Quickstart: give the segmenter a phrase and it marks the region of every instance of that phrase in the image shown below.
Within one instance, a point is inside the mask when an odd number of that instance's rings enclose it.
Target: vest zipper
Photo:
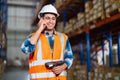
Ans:
[[[53,50],[51,48],[52,60],[53,62]]]

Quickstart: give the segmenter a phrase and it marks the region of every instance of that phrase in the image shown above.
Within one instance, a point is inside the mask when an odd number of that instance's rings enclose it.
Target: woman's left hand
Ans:
[[[59,74],[67,68],[67,66],[65,62],[63,65],[57,66],[52,69],[52,70],[56,75]]]

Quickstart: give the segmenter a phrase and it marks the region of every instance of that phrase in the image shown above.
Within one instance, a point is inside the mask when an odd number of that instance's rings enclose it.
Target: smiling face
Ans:
[[[50,31],[53,30],[56,24],[56,16],[54,14],[48,13],[46,15],[45,13],[43,19],[45,20],[46,24],[46,30]]]

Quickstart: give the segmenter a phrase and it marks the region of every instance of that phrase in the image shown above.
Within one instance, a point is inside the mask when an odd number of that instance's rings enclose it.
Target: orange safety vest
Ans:
[[[29,58],[29,74],[30,80],[58,80],[56,79],[62,80],[66,80],[67,73],[65,69],[60,75],[56,77],[54,73],[53,74],[52,70],[46,68],[45,65],[46,62],[55,61],[65,60],[64,59],[64,53],[66,45],[67,36],[65,34],[57,32],[54,36],[54,48],[53,52],[51,51],[48,39],[47,38],[44,34],[40,34],[40,39],[39,39],[34,52],[31,58]]]

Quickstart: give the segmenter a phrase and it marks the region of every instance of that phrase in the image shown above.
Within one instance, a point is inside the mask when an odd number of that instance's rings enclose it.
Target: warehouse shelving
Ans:
[[[119,13],[115,15],[110,17],[111,18],[109,18],[102,20],[101,21],[91,25],[89,25],[80,30],[74,32],[74,30],[72,33],[68,34],[70,37],[75,36],[80,33],[86,32],[93,29],[100,27],[102,27],[102,25],[104,25],[113,21],[120,19],[120,13]]]
[[[5,48],[7,48],[7,36],[6,32],[7,28],[7,21],[8,17],[7,19],[8,16],[7,11],[8,13],[7,7],[8,9],[7,4],[7,0],[1,0],[0,3],[0,34],[1,36],[0,41],[1,45],[4,40],[5,42],[4,46],[5,44]]]
[[[117,4],[113,2],[113,1],[119,1],[119,0],[94,0],[95,3],[93,4],[95,5],[93,9],[87,9],[91,11],[87,11],[86,13],[84,9],[83,12],[80,13],[78,10],[80,10],[81,7],[79,5],[82,3],[83,5],[81,6],[84,6],[84,2],[81,1],[83,0],[73,0],[75,1],[69,0],[65,0],[60,6],[59,4],[58,10],[61,16],[58,20],[60,21],[60,24],[57,26],[62,29],[61,25],[63,25],[63,18],[62,20],[63,15],[62,13],[63,9],[66,9],[67,11],[67,17],[66,26],[63,31],[64,32],[69,36],[72,47],[76,46],[75,47],[74,50],[73,50],[75,58],[71,70],[68,72],[71,74],[68,74],[68,80],[71,79],[75,79],[80,80],[78,79],[85,80],[93,80],[91,79],[98,80],[98,79],[105,80],[112,80],[119,77],[120,76],[119,72],[119,66],[120,62],[118,62],[117,67],[114,64],[113,59],[112,57],[116,58],[117,57],[113,56],[112,49],[113,44],[118,44],[118,52],[117,54],[119,57],[120,53],[119,54],[120,47],[119,43],[120,37],[119,39],[120,31],[120,24],[119,26],[120,20],[120,10],[119,12],[120,6],[117,10],[116,6]],[[91,68],[91,46],[96,42],[99,44],[97,45],[102,47],[101,48],[105,45],[101,44],[102,43],[104,39],[106,39],[108,40],[110,44],[109,49],[110,47],[110,54],[109,58],[107,55],[107,65],[100,66],[96,68],[96,67]],[[70,8],[71,8],[75,9],[73,11],[75,11],[71,13],[71,10],[67,10]],[[101,5],[100,3],[94,4],[98,1],[102,1]],[[84,0],[87,1],[93,1],[91,0]],[[96,13],[92,13],[93,10]],[[77,8],[77,10],[75,4],[76,5],[78,6]],[[105,5],[104,6],[104,1],[105,1]],[[44,2],[47,3],[47,2],[48,1]],[[115,4],[113,5],[112,5],[113,3]],[[77,17],[80,16],[80,18]],[[120,57],[117,58],[120,59]],[[112,1],[112,3],[110,2],[111,1]],[[102,14],[97,14],[100,13]],[[77,50],[75,49],[78,48]],[[90,13],[88,12],[92,12]],[[112,76],[109,76],[110,75]]]
[[[8,16],[7,11],[8,11],[7,8],[8,7],[7,4],[7,0],[0,0],[0,47],[1,45],[0,50],[0,78],[3,73],[5,68],[5,66],[3,62],[4,59],[6,59],[6,52],[5,54],[1,53],[4,51],[5,53],[7,49],[7,36],[6,32],[7,28],[7,18],[8,20],[7,16],[8,18],[7,14]],[[3,57],[3,55],[4,55],[4,56]]]

